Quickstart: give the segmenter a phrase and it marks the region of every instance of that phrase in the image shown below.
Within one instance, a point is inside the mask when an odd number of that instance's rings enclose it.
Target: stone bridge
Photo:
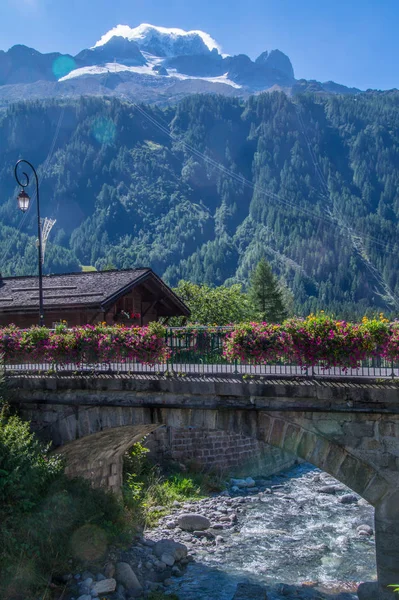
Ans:
[[[13,402],[18,406],[23,417],[32,421],[32,426],[44,439],[51,440],[55,449],[66,457],[68,474],[88,477],[97,485],[119,490],[122,480],[122,456],[130,446],[161,425],[230,431],[256,438],[297,456],[324,470],[359,494],[375,507],[375,529],[378,584],[365,584],[359,588],[359,597],[380,600],[394,597],[392,592],[386,592],[386,584],[399,583],[399,388],[393,383],[314,381],[258,381],[243,382],[240,378],[162,377],[144,375],[132,377],[9,377],[8,382]]]

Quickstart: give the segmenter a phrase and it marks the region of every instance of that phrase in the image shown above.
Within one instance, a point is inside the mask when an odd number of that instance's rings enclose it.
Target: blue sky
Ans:
[[[57,51],[74,54],[86,47],[90,47],[107,31],[118,24],[127,24],[133,27],[143,22],[169,27],[179,27],[185,29],[201,29],[209,33],[222,47],[223,51],[230,54],[245,53],[254,58],[267,49],[279,48],[291,58],[297,78],[317,79],[323,81],[330,80],[364,89],[371,88],[388,89],[399,86],[399,37],[397,32],[399,24],[399,0],[4,0],[0,0],[0,49],[6,50],[15,43],[23,43],[44,52]]]

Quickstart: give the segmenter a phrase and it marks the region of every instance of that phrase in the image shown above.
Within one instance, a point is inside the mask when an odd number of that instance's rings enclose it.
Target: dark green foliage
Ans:
[[[196,500],[213,492],[223,489],[220,477],[212,473],[196,472],[194,467],[187,473],[181,473],[181,465],[166,460],[162,465],[162,469],[147,456],[149,450],[139,443],[135,443],[124,457],[123,494],[125,504],[132,513],[138,526],[154,526],[162,515],[166,514],[174,501]]]
[[[251,274],[250,278],[249,297],[251,303],[255,311],[259,314],[260,320],[275,323],[281,323],[287,316],[287,311],[284,305],[284,300],[282,292],[277,279],[274,275],[270,266],[266,260],[262,258],[257,265]]]
[[[47,488],[63,471],[62,461],[57,457],[50,457],[48,452],[30,432],[29,423],[23,422],[16,416],[6,417],[4,409],[0,416],[0,503],[4,510],[8,507],[12,509],[16,502],[21,511],[28,511],[34,507]]]
[[[53,577],[71,569],[68,559],[73,558],[75,565],[101,559],[105,552],[107,543],[123,533],[126,524],[124,510],[116,497],[100,490],[93,490],[88,482],[81,480],[68,480],[63,473],[63,464],[60,458],[51,455],[29,430],[29,425],[16,416],[7,416],[5,407],[0,418],[0,595],[3,600],[27,600],[41,596],[44,591]]]
[[[45,272],[75,270],[79,263],[100,269],[111,263],[117,267],[151,266],[173,286],[181,279],[214,286],[227,282],[248,285],[250,271],[265,256],[279,280],[283,280],[294,294],[296,312],[304,314],[324,308],[338,316],[355,318],[378,308],[396,315],[399,292],[398,249],[399,187],[399,92],[383,92],[369,92],[352,96],[320,96],[308,94],[291,99],[280,93],[261,94],[243,103],[238,99],[207,95],[186,97],[178,106],[162,109],[146,106],[139,110],[125,101],[103,98],[84,98],[68,101],[18,103],[0,115],[0,253],[2,274],[35,272],[36,260],[34,210],[25,220],[20,233],[16,232],[22,216],[16,210],[13,164],[23,155],[34,161],[39,170],[43,216],[57,217],[46,256]],[[53,142],[54,150],[46,164]]]

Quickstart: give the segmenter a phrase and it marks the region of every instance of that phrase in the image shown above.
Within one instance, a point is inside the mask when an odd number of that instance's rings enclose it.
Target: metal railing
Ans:
[[[282,360],[268,364],[254,364],[237,361],[228,361],[224,355],[224,340],[227,334],[233,328],[219,327],[208,328],[200,327],[196,328],[171,328],[167,330],[166,341],[171,354],[166,362],[150,365],[131,360],[106,362],[92,362],[83,355],[78,361],[71,363],[17,360],[4,362],[4,370],[7,375],[39,374],[45,376],[64,375],[99,374],[103,373],[113,375],[155,374],[161,376],[168,375],[237,376],[245,378],[257,377],[280,378],[343,378],[392,379],[399,377],[399,364],[387,361],[377,357],[371,357],[363,361],[359,369],[345,369],[338,367],[325,368],[322,363],[312,367],[306,368],[292,362]]]

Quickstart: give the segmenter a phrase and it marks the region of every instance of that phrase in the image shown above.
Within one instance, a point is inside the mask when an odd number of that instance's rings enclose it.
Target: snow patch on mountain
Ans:
[[[67,75],[59,79],[60,82],[88,75],[97,75],[110,74],[122,72],[129,72],[143,75],[160,76],[154,71],[150,65],[130,67],[126,65],[115,63],[107,63],[101,66],[96,65],[79,68],[72,71]]]
[[[93,48],[105,45],[115,36],[119,36],[127,39],[136,42],[140,49],[151,50],[153,54],[167,56],[175,56],[183,54],[202,54],[215,49],[221,54],[221,48],[213,38],[205,32],[198,30],[186,31],[182,29],[174,28],[160,27],[149,24],[142,24],[135,28],[131,28],[127,25],[118,25],[103,35]],[[158,54],[160,50],[162,54]]]
[[[61,82],[85,76],[94,76],[124,72],[133,73],[139,75],[145,75],[154,77],[171,79],[186,80],[200,80],[212,83],[221,83],[239,90],[242,86],[229,79],[227,73],[217,77],[202,77],[192,76],[180,73],[174,69],[170,69],[167,75],[161,75],[152,68],[158,63],[157,57],[151,57],[150,64],[143,66],[128,66],[116,63],[110,63],[100,66],[95,65],[79,68],[74,70],[67,75],[58,80]]]
[[[171,69],[167,72],[169,72],[169,76],[174,77],[180,80],[199,80],[206,81],[212,83],[222,83],[230,86],[236,89],[240,89],[243,87],[228,78],[228,72],[223,75],[215,77],[205,77],[193,76],[179,73],[176,71]]]

